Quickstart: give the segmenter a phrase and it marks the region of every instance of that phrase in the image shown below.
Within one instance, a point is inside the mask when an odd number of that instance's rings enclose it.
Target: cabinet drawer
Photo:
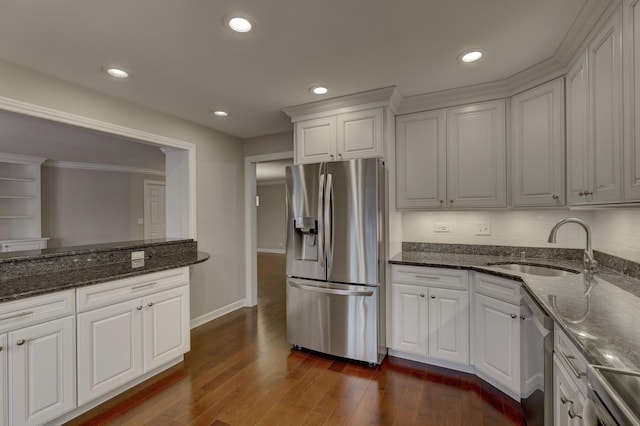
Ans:
[[[468,290],[468,272],[464,270],[440,268],[435,268],[415,266],[396,265],[392,265],[392,282],[396,283],[455,289]]]
[[[578,386],[583,394],[587,394],[587,384],[586,375],[588,362],[579,350],[561,328],[555,323],[554,330],[554,351],[559,360],[562,362],[570,373],[572,379]]]
[[[521,283],[517,281],[499,278],[494,276],[476,273],[474,280],[474,292],[513,304],[520,305],[521,296],[520,291]]]
[[[0,332],[7,331],[73,314],[75,310],[75,294],[74,289],[50,294],[23,299],[16,301],[0,304]]]
[[[184,267],[175,269],[138,276],[85,287],[77,289],[77,308],[78,312],[82,312],[133,298],[184,285],[189,283],[189,267]]]

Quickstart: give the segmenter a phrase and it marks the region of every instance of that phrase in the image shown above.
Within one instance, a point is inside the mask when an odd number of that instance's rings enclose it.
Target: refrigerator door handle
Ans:
[[[328,277],[333,259],[333,195],[332,174],[326,173],[326,183],[324,191],[324,227],[325,249],[327,262],[326,267]]]
[[[325,187],[325,175],[321,174],[319,179],[318,198],[318,214],[317,212],[318,221],[322,222],[322,226],[318,226],[318,232],[317,236],[318,240],[318,256],[320,260],[320,264],[321,268],[325,269],[325,250],[324,243],[325,245],[324,231],[320,232],[322,230],[326,228],[326,222],[324,222],[323,213],[323,202]],[[325,275],[326,278],[326,272]]]
[[[311,285],[306,285],[293,282],[289,281],[289,285],[298,289],[312,291],[336,295],[353,296],[373,296],[373,291],[359,291],[343,290],[331,288],[323,287],[319,287]]]

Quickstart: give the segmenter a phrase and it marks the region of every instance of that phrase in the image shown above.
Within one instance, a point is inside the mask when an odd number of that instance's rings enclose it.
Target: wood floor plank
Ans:
[[[517,403],[487,384],[469,375],[396,358],[388,358],[375,370],[363,364],[306,351],[293,350],[286,341],[285,260],[283,255],[260,253],[258,257],[259,286],[257,307],[240,309],[192,330],[192,349],[183,363],[159,377],[142,384],[68,423],[72,425],[195,425],[218,426],[271,425],[414,425],[510,426],[523,424]]]

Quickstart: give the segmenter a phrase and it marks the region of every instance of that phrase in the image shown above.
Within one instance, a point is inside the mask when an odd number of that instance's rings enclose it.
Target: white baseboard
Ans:
[[[195,328],[208,322],[216,319],[226,314],[236,310],[245,306],[246,304],[245,298],[225,306],[195,318],[191,319],[190,324],[191,329]]]
[[[257,248],[256,251],[258,252],[269,253],[284,254],[287,252],[283,249],[273,249],[261,248]]]

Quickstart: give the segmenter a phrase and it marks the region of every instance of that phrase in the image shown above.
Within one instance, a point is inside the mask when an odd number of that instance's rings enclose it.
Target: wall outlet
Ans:
[[[476,235],[486,236],[491,235],[491,223],[489,222],[478,222],[476,225]]]
[[[436,223],[434,226],[434,232],[439,233],[446,233],[450,232],[448,223]]]
[[[132,261],[137,260],[144,260],[145,257],[144,252],[145,251],[134,251],[136,252],[131,252],[131,259]]]
[[[138,218],[137,220],[137,224],[140,225],[144,224],[144,219],[142,218]]]

